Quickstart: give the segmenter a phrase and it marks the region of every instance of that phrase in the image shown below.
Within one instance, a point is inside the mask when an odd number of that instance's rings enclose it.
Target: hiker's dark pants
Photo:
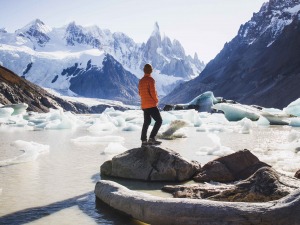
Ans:
[[[155,107],[151,108],[143,109],[144,115],[144,121],[142,129],[141,139],[142,141],[146,141],[147,139],[147,134],[148,128],[151,123],[151,118],[153,118],[155,122],[155,123],[150,135],[150,138],[155,138],[156,134],[157,136],[158,131],[162,124],[162,118],[159,111],[157,107]]]

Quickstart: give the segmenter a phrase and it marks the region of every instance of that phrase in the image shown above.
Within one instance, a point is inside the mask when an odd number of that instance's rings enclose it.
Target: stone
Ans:
[[[107,161],[100,167],[100,171],[101,175],[111,176],[115,177],[133,179],[149,181],[181,181],[190,180],[198,172],[200,168],[200,164],[194,161],[190,162],[184,158],[174,151],[154,146],[143,146],[143,147],[132,149],[113,157],[111,161]]]
[[[299,180],[300,178],[300,170],[299,170],[295,173],[294,177],[298,178]]]
[[[251,176],[247,179],[240,182],[236,184],[234,188],[224,191],[219,194],[209,197],[209,199],[222,201],[243,202],[265,202],[270,201],[277,200],[289,194],[292,189],[280,183],[279,176],[276,171],[271,168],[267,167],[263,167],[257,171]]]
[[[221,157],[210,162],[209,162],[202,167],[200,171],[194,178],[195,181],[200,182],[216,181],[219,182],[230,182],[248,178],[250,176],[254,173],[259,169],[266,166],[271,167],[265,163],[260,161],[256,156],[252,154],[249,150],[245,149],[226,156]]]
[[[298,225],[300,220],[300,187],[287,196],[281,199],[269,202],[258,203],[240,202],[225,202],[199,199],[165,198],[152,195],[138,191],[134,191],[112,181],[100,180],[95,187],[95,193],[97,201],[102,201],[111,207],[145,223],[150,224],[197,225],[195,224],[208,225],[250,225],[248,224],[265,225],[269,224],[276,225],[281,225],[285,224],[294,225]]]
[[[251,176],[247,179],[241,181],[237,183],[227,184],[212,184],[208,183],[202,184],[169,185],[164,186],[162,189],[164,191],[170,193],[176,198],[208,199],[213,200],[221,201],[240,202],[264,202],[276,200],[281,198],[287,195],[299,187],[300,183],[298,180],[298,182],[293,178],[289,178],[279,175],[276,171],[269,167],[263,167],[257,171]]]
[[[226,166],[226,165],[218,161],[211,161],[206,164],[201,168],[201,172],[194,178],[194,180],[203,182],[208,181],[209,181],[228,182],[232,181],[235,179],[233,175]]]

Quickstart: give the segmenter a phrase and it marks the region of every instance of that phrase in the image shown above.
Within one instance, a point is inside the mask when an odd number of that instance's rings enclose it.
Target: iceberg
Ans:
[[[50,147],[49,145],[45,145],[34,142],[29,142],[20,140],[16,140],[12,145],[19,149],[21,149],[22,152],[23,150],[23,154],[13,158],[1,161],[0,162],[0,167],[13,165],[16,164],[30,162],[36,160],[39,155],[45,153],[49,152]]]
[[[232,121],[238,121],[244,119],[242,118],[247,118],[253,121],[257,121],[259,119],[260,115],[260,111],[256,108],[251,106],[239,104],[240,103],[218,103],[211,107],[214,109],[218,111],[220,111],[224,113],[227,120]]]
[[[0,108],[0,118],[7,118],[11,116],[14,111],[14,109],[12,108]]]
[[[12,116],[21,114],[26,113],[26,108],[27,110],[28,106],[26,103],[20,103],[18,104],[12,104],[1,106],[0,110],[5,109],[13,109],[13,112],[11,114]],[[1,117],[1,113],[0,111],[0,115]]]
[[[28,108],[28,104],[24,103],[20,103],[18,104],[10,104],[2,106],[1,108],[12,108],[13,110],[12,116],[13,115],[17,115],[21,114],[26,113],[26,109]]]
[[[165,105],[164,109],[162,110],[166,111],[175,110],[179,110],[194,109],[199,111],[200,112],[211,112],[212,106],[222,100],[221,98],[215,98],[213,92],[209,91],[208,91],[201,94],[188,103],[183,104],[169,105]]]
[[[298,98],[298,99],[292,102],[285,108],[283,110],[285,113],[290,114],[296,116],[300,116],[300,98]]]

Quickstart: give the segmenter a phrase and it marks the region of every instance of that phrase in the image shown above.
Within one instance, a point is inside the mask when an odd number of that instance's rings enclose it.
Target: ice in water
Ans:
[[[28,162],[36,160],[37,158],[40,154],[48,152],[50,147],[47,145],[40,144],[35,142],[29,142],[20,140],[16,140],[12,145],[16,148],[23,152],[22,154],[16,157],[9,159],[1,161],[0,162],[0,167],[2,166],[6,166],[16,164]]]
[[[290,114],[296,116],[300,116],[300,98],[292,102],[285,108],[283,110],[285,113]]]
[[[104,154],[119,154],[124,152],[129,149],[125,148],[121,143],[110,142],[112,143],[109,143],[107,147],[104,150]]]

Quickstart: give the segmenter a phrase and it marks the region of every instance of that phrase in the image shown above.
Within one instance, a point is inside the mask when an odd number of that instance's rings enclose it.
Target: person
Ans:
[[[159,111],[158,107],[158,102],[159,102],[157,94],[155,85],[155,81],[151,75],[151,74],[153,70],[152,66],[149,64],[145,64],[144,69],[144,75],[142,79],[140,79],[138,87],[139,91],[139,94],[141,98],[141,107],[143,111],[144,119],[141,136],[142,146],[147,145],[157,145],[161,144],[161,142],[156,140],[156,136],[162,124],[162,118]],[[149,137],[149,139],[147,142],[147,134],[148,128],[151,122],[151,118],[153,118],[155,122],[155,123]]]

